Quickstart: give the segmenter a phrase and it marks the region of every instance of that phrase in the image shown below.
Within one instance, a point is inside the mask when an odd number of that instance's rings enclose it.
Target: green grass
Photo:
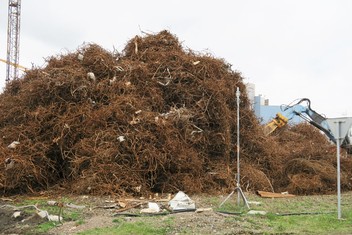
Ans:
[[[50,215],[59,215],[61,209],[57,206],[48,205],[48,199],[25,199],[15,204],[19,207],[31,205],[36,205],[39,209],[47,211]],[[73,209],[63,208],[61,216],[63,217],[63,221],[76,221],[76,225],[80,225],[85,223],[81,210]],[[43,219],[43,222],[39,224],[30,231],[36,234],[45,234],[53,228],[59,225],[59,222],[54,222]],[[33,214],[37,212],[34,207],[29,207],[22,210],[29,214]],[[59,202],[67,203],[71,200],[63,197]]]
[[[323,196],[303,196],[284,200],[280,203],[277,199],[275,205],[271,205],[271,211],[278,213],[303,213],[302,215],[278,216],[274,216],[268,221],[268,225],[272,227],[274,231],[283,232],[294,232],[300,234],[351,234],[352,230],[352,211],[351,213],[352,205],[351,206],[352,201],[350,196],[345,197],[342,199],[345,205],[342,206],[343,215],[341,220],[338,220],[337,215],[337,200],[336,195],[327,195]],[[318,214],[303,215],[304,213],[318,213]]]
[[[351,212],[344,217],[347,219],[338,220],[336,214],[328,214],[306,215],[282,216],[272,216],[268,217],[268,225],[276,232],[294,233],[301,234],[351,234],[352,230],[352,222],[351,224],[352,216]]]
[[[236,214],[224,217],[225,224],[231,227],[241,226],[243,232],[265,234],[352,234],[352,193],[350,192],[342,195],[342,220],[337,220],[337,200],[336,195],[312,196],[299,196],[291,198],[262,198],[253,194],[246,194],[248,202],[255,201],[262,203],[259,205],[249,204],[252,210],[266,211],[267,215],[247,215],[248,210],[242,202],[237,206],[237,194],[232,196],[220,208],[219,206],[226,197],[210,196],[204,196],[201,207],[212,207],[214,211],[224,211]],[[79,233],[80,234],[167,234],[171,234],[176,231],[182,234],[187,234],[188,230],[183,230],[176,226],[175,217],[172,215],[168,216],[161,216],[137,218],[132,221],[127,221],[122,217],[111,218],[114,223],[114,227],[104,228],[98,228]],[[62,215],[65,221],[75,221],[77,225],[84,224],[84,216],[80,210],[71,210],[65,207]],[[58,208],[47,206],[46,201],[40,200],[36,201],[30,200],[21,203],[21,205],[31,205],[36,204],[42,209],[47,210],[51,214],[58,214]],[[48,233],[58,223],[49,222],[45,222],[37,226],[36,231],[42,234]],[[286,215],[291,213],[297,215]],[[197,213],[193,216],[197,217]],[[197,222],[196,218],[193,222]]]
[[[78,211],[70,211],[66,210],[66,211],[64,210],[63,212],[63,216],[65,220],[73,221],[77,221],[82,219],[82,214]]]
[[[47,221],[37,225],[33,232],[36,234],[37,233],[41,234],[45,234],[53,228],[61,224],[59,222]],[[84,224],[85,222],[83,219],[82,215],[78,212],[65,212],[67,213],[63,213],[63,220],[66,221],[75,221],[75,224],[76,226]],[[57,212],[56,214],[58,214]]]
[[[236,213],[241,212],[241,214],[226,218],[226,221],[230,224],[234,224],[237,219],[243,221],[244,227],[250,231],[252,229],[261,233],[266,234],[280,233],[287,234],[352,234],[352,200],[351,193],[342,196],[342,220],[337,220],[337,200],[336,195],[312,196],[299,196],[291,198],[262,198],[255,195],[248,195],[246,200],[260,202],[262,205],[254,205],[250,204],[250,209],[255,210],[266,211],[267,215],[248,215],[245,213],[249,210],[245,207],[242,200],[239,206],[237,204],[237,194],[233,196],[220,207],[214,208],[217,211],[233,212]],[[210,200],[214,205],[219,204],[225,199],[221,198],[217,200],[212,197]],[[286,215],[291,213],[296,215]]]
[[[154,234],[158,235],[164,234],[168,234],[172,229],[172,225],[174,217],[146,217],[139,221],[131,222],[127,222],[122,218],[116,218],[112,221],[117,224],[110,228],[98,228],[82,232],[77,234],[83,235],[100,234],[116,234],[127,235],[132,234],[136,235],[141,234],[145,235]],[[156,220],[159,223],[155,223]]]
[[[219,199],[209,199],[209,201],[212,201],[212,205],[217,205],[215,209],[215,211],[222,212],[236,213],[240,214],[245,213],[247,212],[247,208],[245,207],[244,202],[241,197],[240,203],[238,206],[237,198],[237,194],[233,194],[232,196],[225,201],[225,197],[222,201],[219,201]]]
[[[82,225],[86,223],[83,219],[78,219],[75,223],[76,226]]]
[[[44,234],[45,234],[51,229],[57,226],[57,223],[49,221],[47,222],[45,222],[38,225],[35,229],[35,233]]]
[[[79,233],[77,234],[83,235],[104,234],[115,234],[128,235],[132,234],[137,235],[137,234],[150,235],[167,234],[169,230],[169,225],[170,221],[163,221],[163,224],[166,224],[166,226],[156,227],[151,224],[142,221],[134,222],[123,222],[123,221],[119,219],[115,219],[112,221],[119,224],[115,226],[110,228],[98,228]]]

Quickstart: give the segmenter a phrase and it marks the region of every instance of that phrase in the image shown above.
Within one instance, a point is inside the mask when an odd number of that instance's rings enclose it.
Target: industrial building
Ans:
[[[270,121],[275,117],[277,113],[282,112],[282,105],[284,104],[276,105],[270,105],[269,99],[268,99],[263,95],[262,94],[256,95],[255,88],[255,84],[251,83],[247,83],[249,84],[246,84],[247,90],[247,94],[249,99],[252,104],[252,107],[256,115],[262,124],[268,123]],[[303,121],[299,116],[295,116],[290,122],[291,124],[298,123]]]

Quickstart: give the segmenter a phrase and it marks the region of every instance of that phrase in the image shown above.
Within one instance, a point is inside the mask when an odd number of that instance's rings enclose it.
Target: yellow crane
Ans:
[[[29,69],[25,67],[11,62],[0,58],[0,61],[15,67],[19,69],[20,70],[25,71]]]

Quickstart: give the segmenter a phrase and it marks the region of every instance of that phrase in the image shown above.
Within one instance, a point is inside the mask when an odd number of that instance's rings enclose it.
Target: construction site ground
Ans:
[[[195,201],[197,210],[202,212],[185,212],[169,214],[165,212],[161,215],[141,214],[141,208],[145,207],[149,200],[105,197],[85,196],[71,196],[59,197],[47,196],[2,198],[0,209],[0,234],[75,234],[79,233],[86,234],[104,234],[112,231],[116,234],[127,234],[123,227],[129,224],[141,227],[143,232],[130,231],[134,234],[261,234],[351,234],[352,228],[351,217],[352,201],[351,192],[342,194],[342,213],[344,220],[337,220],[336,195],[297,196],[288,198],[263,198],[256,194],[245,193],[252,211],[257,211],[258,215],[247,215],[248,210],[241,200],[238,207],[237,194],[233,194],[220,208],[219,206],[225,199],[227,195],[193,195],[189,197]],[[62,211],[63,222],[50,222],[37,216],[35,210],[25,209],[18,209],[21,207],[35,205],[42,210],[46,210],[51,214],[60,214],[58,206],[48,206],[49,201],[65,202],[69,205],[76,205],[78,208],[64,207]],[[324,227],[318,229],[314,227],[317,220],[325,223]],[[120,206],[123,200],[126,204],[126,210],[122,211]],[[13,217],[15,211],[20,211],[21,215],[17,219]],[[159,200],[158,205],[166,205],[167,201]],[[116,230],[99,230],[100,229],[109,227]],[[267,215],[260,215],[265,211]],[[328,222],[324,222],[328,215]]]

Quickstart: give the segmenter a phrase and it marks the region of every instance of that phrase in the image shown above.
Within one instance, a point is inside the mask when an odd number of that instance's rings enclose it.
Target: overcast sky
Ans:
[[[44,58],[76,50],[85,42],[96,43],[110,51],[114,48],[120,51],[124,48],[128,40],[137,35],[144,35],[141,31],[155,33],[165,29],[176,35],[184,46],[199,52],[207,52],[218,58],[223,58],[232,65],[233,70],[241,72],[247,83],[255,83],[256,95],[261,94],[270,100],[270,104],[275,105],[287,104],[296,99],[305,97],[311,99],[313,109],[329,117],[352,116],[352,1],[348,0],[224,0],[213,1],[209,0],[151,0],[147,1],[139,0],[119,1],[107,0],[103,1],[83,0],[23,0],[21,15],[20,64],[27,67],[44,65]],[[7,16],[8,0],[0,0],[0,58],[6,59]],[[6,72],[6,64],[0,63],[0,86],[4,87]]]

